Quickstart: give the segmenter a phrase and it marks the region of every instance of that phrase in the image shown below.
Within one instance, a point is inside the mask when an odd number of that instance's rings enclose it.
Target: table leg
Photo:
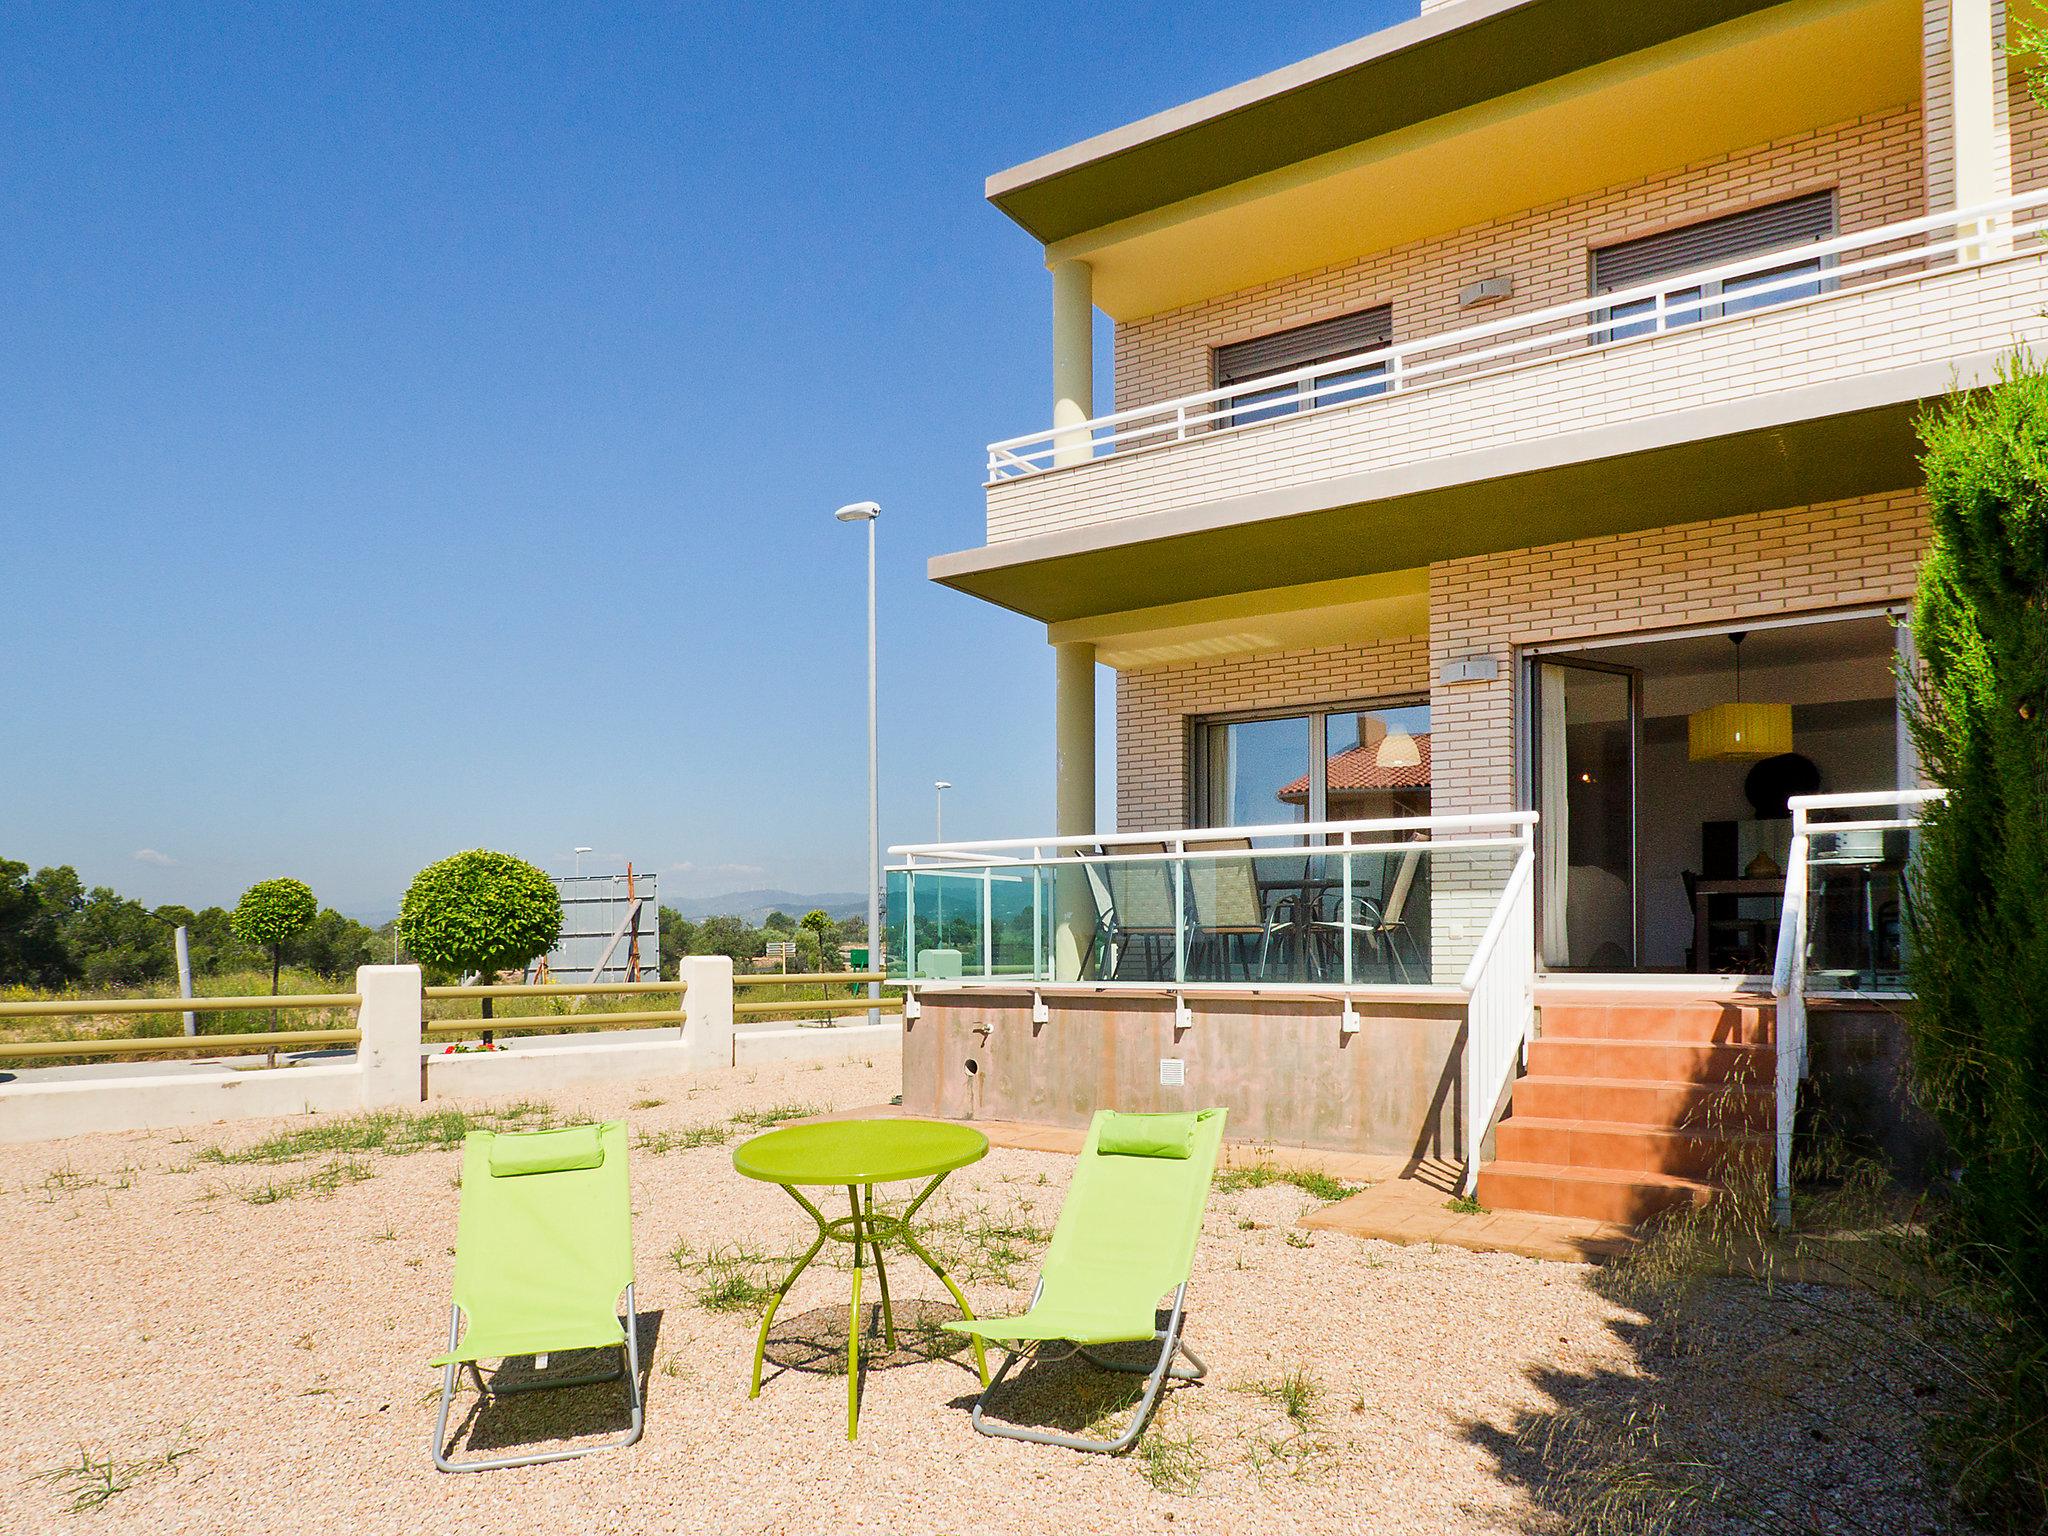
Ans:
[[[865,1214],[870,1248],[877,1272],[877,1284],[880,1294],[886,1348],[893,1352],[897,1346],[897,1337],[893,1322],[893,1314],[881,1243],[876,1237],[873,1186],[868,1186],[865,1201]]]
[[[819,1234],[779,1286],[773,1297],[760,1326],[752,1369],[749,1398],[759,1398],[766,1342],[776,1312],[796,1280],[821,1250],[829,1235],[828,1224],[820,1211],[789,1186],[781,1186],[818,1222]]]
[[[857,1438],[859,1402],[859,1373],[860,1303],[863,1273],[861,1208],[857,1187],[848,1186],[852,1212],[854,1266],[852,1276],[848,1358],[848,1440]]]
[[[906,1223],[901,1235],[905,1244],[945,1285],[954,1298],[965,1320],[973,1320],[975,1316],[964,1294],[951,1277],[913,1236]],[[985,1389],[989,1383],[989,1376],[983,1342],[978,1336],[970,1336],[980,1379]]]

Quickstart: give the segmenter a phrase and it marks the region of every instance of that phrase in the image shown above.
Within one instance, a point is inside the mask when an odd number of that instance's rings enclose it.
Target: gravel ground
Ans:
[[[1,1203],[11,1303],[0,1316],[0,1530],[185,1532],[1083,1532],[1476,1532],[1550,1529],[1557,1507],[1515,1444],[1584,1388],[1648,1380],[1631,1342],[1645,1320],[1597,1293],[1584,1269],[1499,1255],[1365,1242],[1294,1228],[1310,1197],[1283,1183],[1216,1195],[1190,1290],[1190,1341],[1210,1365],[1207,1384],[1171,1389],[1140,1454],[1114,1459],[976,1436],[966,1420],[976,1387],[969,1357],[906,1346],[867,1375],[860,1440],[843,1439],[846,1270],[814,1265],[784,1306],[762,1398],[745,1397],[755,1317],[744,1291],[813,1230],[782,1192],[735,1176],[728,1145],[681,1146],[685,1131],[780,1107],[818,1111],[886,1100],[898,1086],[894,1056],[868,1063],[789,1065],[651,1083],[579,1086],[548,1099],[555,1118],[627,1117],[639,1139],[633,1166],[639,1304],[646,1315],[647,1431],[639,1446],[568,1463],[459,1477],[436,1473],[427,1458],[452,1262],[457,1151],[323,1153],[285,1164],[210,1161],[306,1119],[88,1138],[11,1150]],[[950,1181],[921,1214],[980,1311],[1022,1307],[1073,1164],[1061,1156],[1000,1150]],[[467,1424],[463,1452],[553,1435],[616,1434],[623,1416],[617,1387],[592,1387],[489,1407]],[[1002,1410],[1024,1422],[1074,1424],[1116,1406],[1094,1374],[1064,1365],[1029,1374]],[[908,1322],[946,1317],[938,1284],[906,1259],[889,1270]],[[722,1288],[739,1292],[736,1311],[707,1309]]]

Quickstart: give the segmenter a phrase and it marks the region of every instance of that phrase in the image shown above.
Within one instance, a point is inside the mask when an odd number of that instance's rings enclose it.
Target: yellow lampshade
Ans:
[[[1419,766],[1421,759],[1420,749],[1414,736],[1405,731],[1387,733],[1381,740],[1375,752],[1375,763],[1382,768],[1402,768]]]
[[[1792,714],[1790,704],[1728,702],[1698,711],[1689,716],[1689,743],[1691,760],[1759,760],[1790,752],[1793,745]]]

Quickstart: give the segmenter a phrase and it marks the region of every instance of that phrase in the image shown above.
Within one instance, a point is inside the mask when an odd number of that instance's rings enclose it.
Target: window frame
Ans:
[[[1836,291],[1838,281],[1829,275],[1839,262],[1833,254],[1798,256],[1804,246],[1837,238],[1841,230],[1840,187],[1831,187],[1742,208],[1588,249],[1588,281],[1591,296],[1657,282],[1667,298],[1663,313],[1629,313],[1638,306],[1655,305],[1653,300],[1638,300],[1620,311],[1604,307],[1596,316],[1597,327],[1587,339],[1594,346],[1667,334],[1728,316],[1741,291],[1729,297],[1724,278],[1680,287],[1689,272],[1781,253],[1789,258],[1784,265],[1750,274],[1740,280],[1767,284],[1809,267],[1812,271],[1811,293],[1790,290],[1752,305],[1734,308],[1734,314],[1752,313]],[[1609,252],[1824,198],[1827,206],[1827,223],[1819,236],[1784,245],[1765,244],[1736,255],[1717,256],[1699,267],[1678,266],[1661,276],[1602,288],[1599,276],[1600,256]],[[1671,298],[1685,296],[1675,318]]]
[[[1187,715],[1184,759],[1188,766],[1185,828],[1189,830],[1216,830],[1233,824],[1210,822],[1211,789],[1206,740],[1209,730],[1239,724],[1307,717],[1309,728],[1309,800],[1303,822],[1312,823],[1328,820],[1328,744],[1327,723],[1330,716],[1431,705],[1430,691],[1423,689],[1363,698]]]
[[[1320,366],[1348,357],[1368,357],[1390,350],[1394,344],[1394,305],[1391,301],[1209,347],[1212,389],[1236,389],[1257,384],[1259,379]],[[1318,381],[1301,379],[1263,391],[1256,397],[1234,404],[1211,424],[1213,431],[1251,425],[1382,395],[1391,387],[1384,361]],[[1346,345],[1308,352],[1265,369],[1227,378],[1226,357],[1235,349],[1309,334],[1345,323],[1356,323],[1383,316],[1386,340],[1368,348]]]

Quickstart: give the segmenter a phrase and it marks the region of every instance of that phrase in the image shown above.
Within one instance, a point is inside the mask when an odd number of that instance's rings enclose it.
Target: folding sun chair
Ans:
[[[943,1327],[1002,1345],[1010,1350],[970,1416],[974,1427],[984,1434],[1108,1453],[1123,1451],[1138,1439],[1167,1376],[1198,1381],[1207,1369],[1182,1338],[1185,1293],[1227,1115],[1221,1108],[1175,1114],[1095,1114],[1028,1310],[1023,1316],[947,1322]],[[983,1415],[991,1397],[1018,1361],[1052,1343],[1071,1345],[1063,1359],[1075,1354],[1099,1368],[1149,1376],[1126,1432],[1111,1441],[989,1422]],[[1098,1357],[1097,1346],[1134,1342],[1158,1343],[1157,1361],[1145,1366],[1121,1365]],[[1157,1303],[1170,1291],[1173,1297],[1166,1325],[1157,1326]]]
[[[490,1470],[566,1459],[635,1443],[643,1426],[631,1244],[626,1125],[617,1121],[548,1131],[520,1133],[471,1132],[465,1138],[448,1351],[431,1362],[445,1372],[432,1451],[435,1466],[449,1472]],[[443,1455],[458,1368],[467,1366],[482,1398],[625,1379],[632,1412],[625,1438],[598,1445],[458,1462]],[[508,1359],[531,1356],[542,1371],[552,1353],[620,1348],[620,1367],[598,1374],[500,1384],[495,1379]],[[498,1360],[501,1368],[487,1385],[479,1361]],[[623,1288],[627,1318],[623,1327],[615,1309]]]

